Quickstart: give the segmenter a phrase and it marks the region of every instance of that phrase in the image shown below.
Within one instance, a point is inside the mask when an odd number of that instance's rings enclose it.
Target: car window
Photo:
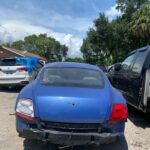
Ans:
[[[137,58],[136,59],[132,69],[132,71],[137,73],[141,73],[144,63],[145,60],[147,56],[148,51],[144,50],[146,51],[140,51]]]
[[[27,60],[23,58],[24,59],[20,58],[17,58],[16,60],[17,64],[25,65],[26,67],[27,63]]]
[[[16,59],[4,59],[0,61],[0,66],[18,66],[22,65],[22,63],[17,61]]]
[[[51,67],[44,69],[43,74],[41,79],[41,83],[45,84],[63,86],[72,86],[83,87],[100,88],[104,87],[104,79],[103,75],[100,71],[94,70],[85,69],[77,68],[54,68]]]
[[[131,66],[136,55],[136,53],[129,55],[122,63],[122,69],[120,70],[129,70]]]

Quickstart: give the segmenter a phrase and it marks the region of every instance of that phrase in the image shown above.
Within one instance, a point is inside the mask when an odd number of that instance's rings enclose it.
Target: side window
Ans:
[[[120,70],[129,70],[133,62],[136,55],[136,53],[129,55],[122,63],[122,69]]]
[[[137,57],[132,69],[133,72],[137,73],[141,73],[145,60],[147,56],[147,51],[141,51],[140,53],[139,51],[138,57]]]

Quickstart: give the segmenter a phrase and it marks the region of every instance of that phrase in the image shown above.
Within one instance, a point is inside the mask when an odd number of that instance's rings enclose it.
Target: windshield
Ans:
[[[41,82],[42,84],[46,84],[54,86],[54,85],[59,86],[71,86],[84,87],[99,88],[103,88],[104,86],[104,79],[102,73],[98,71],[94,70],[85,69],[77,68],[45,68],[43,74],[41,78]]]
[[[0,66],[20,66],[22,64],[18,62],[17,63],[16,59],[4,59],[0,61]]]
[[[0,66],[17,66],[26,65],[27,63],[27,61],[23,59],[4,59],[0,61]]]

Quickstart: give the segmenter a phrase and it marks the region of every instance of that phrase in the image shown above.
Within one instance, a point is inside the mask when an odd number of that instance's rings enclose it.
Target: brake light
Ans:
[[[21,68],[17,68],[18,71],[27,71],[27,68],[23,67]]]
[[[31,117],[21,113],[17,112],[16,113],[15,115],[27,120],[32,121],[36,120],[35,119],[34,117]]]
[[[127,107],[123,104],[114,104],[112,108],[111,115],[110,116],[109,123],[112,124],[116,123],[120,121],[126,121],[128,116],[127,109]]]

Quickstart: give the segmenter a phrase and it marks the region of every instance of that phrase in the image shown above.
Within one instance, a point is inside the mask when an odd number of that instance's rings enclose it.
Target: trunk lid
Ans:
[[[15,76],[16,77],[20,78],[21,76],[21,78],[24,77],[25,78],[28,74],[28,72],[24,70],[19,70],[19,68],[27,68],[24,66],[0,66],[0,78],[5,78],[3,79],[8,78],[10,78]]]
[[[38,116],[41,120],[46,121],[64,122],[77,123],[100,123],[105,121],[108,120],[109,115],[111,108],[112,99],[111,98],[111,92],[106,87],[103,89],[86,88],[68,87],[59,87],[53,86],[39,85],[35,88],[36,98],[35,96],[36,101],[35,102],[38,109]]]

